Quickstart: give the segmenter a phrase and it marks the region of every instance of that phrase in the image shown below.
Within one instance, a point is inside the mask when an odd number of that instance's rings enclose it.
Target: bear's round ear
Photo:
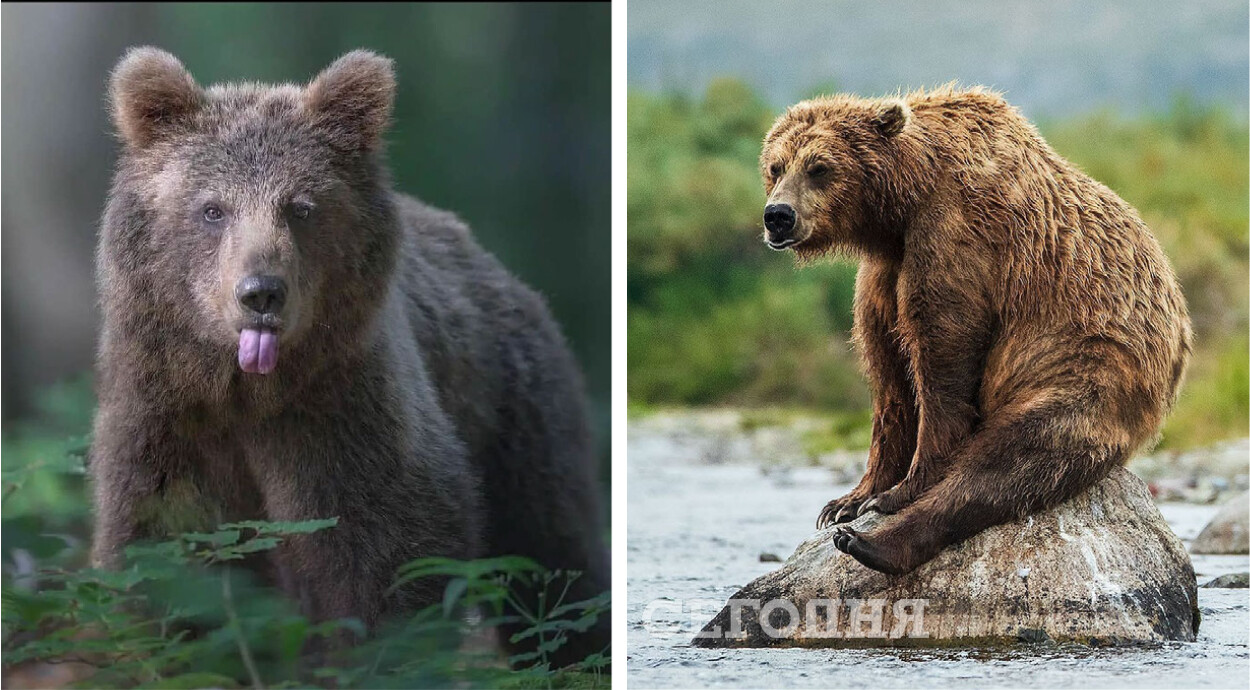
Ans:
[[[349,150],[373,150],[378,146],[389,123],[396,87],[393,61],[367,50],[355,50],[338,59],[315,78],[308,86],[304,95],[305,106],[317,123],[328,131],[334,144]]]
[[[881,134],[887,137],[892,137],[902,132],[911,120],[911,111],[908,105],[902,100],[893,99],[882,103],[873,119],[873,124]]]
[[[112,115],[116,127],[125,143],[132,148],[141,149],[161,138],[202,106],[205,95],[177,58],[165,51],[151,47],[131,48],[112,72],[109,91]]]

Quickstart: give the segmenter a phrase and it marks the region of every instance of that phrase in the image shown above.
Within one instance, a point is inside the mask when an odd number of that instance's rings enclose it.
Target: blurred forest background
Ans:
[[[547,299],[585,372],[596,432],[604,495],[609,496],[610,268],[610,7],[605,4],[401,4],[380,3],[220,4],[5,4],[2,11],[3,104],[2,261],[5,651],[7,685],[11,662],[54,654],[57,625],[80,626],[92,611],[120,631],[108,642],[131,663],[110,683],[152,683],[172,669],[222,672],[244,682],[234,642],[284,646],[286,664],[312,629],[302,619],[278,616],[271,601],[251,597],[242,630],[224,626],[199,647],[178,643],[176,606],[153,639],[140,620],[121,626],[112,605],[135,594],[131,583],[95,580],[74,570],[83,564],[91,523],[81,461],[94,404],[90,376],[98,319],[92,257],[117,147],[105,99],[108,73],[130,45],[156,45],[177,55],[201,85],[225,81],[306,82],[346,51],[364,46],[395,59],[400,86],[387,150],[397,188],[463,217],[483,246]],[[232,687],[228,678],[195,676],[185,683]],[[390,676],[370,683],[411,685],[417,676]],[[271,548],[276,541],[262,532],[249,549]],[[460,597],[472,596],[480,571],[459,590]],[[40,579],[49,568],[68,568],[62,578]],[[212,543],[219,548],[241,538],[237,532]],[[344,686],[365,681],[344,676],[336,680]],[[380,668],[372,658],[364,670]]]
[[[630,2],[628,314],[629,401],[635,415],[659,408],[706,406],[813,410],[832,418],[829,444],[850,449],[868,447],[869,394],[849,344],[855,265],[843,259],[797,270],[790,255],[770,251],[761,243],[763,195],[757,162],[761,137],[784,106],[814,94],[843,90],[871,96],[956,80],[995,87],[1036,122],[1054,148],[1135,206],[1164,246],[1181,279],[1196,328],[1196,351],[1179,404],[1164,429],[1160,447],[1180,449],[1247,435],[1250,416],[1247,329],[1250,132],[1247,125],[1248,79],[1247,5],[1243,2],[1057,2],[827,3],[825,12],[812,12],[811,3],[706,2],[705,12],[651,0]]]

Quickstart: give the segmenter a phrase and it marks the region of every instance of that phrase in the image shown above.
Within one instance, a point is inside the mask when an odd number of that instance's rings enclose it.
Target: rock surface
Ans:
[[[735,595],[692,643],[704,647],[749,647],[772,646],[845,647],[909,646],[930,647],[984,646],[1047,641],[1101,645],[1195,640],[1199,619],[1195,573],[1183,545],[1168,527],[1141,480],[1121,468],[1085,493],[1054,509],[991,529],[947,550],[909,575],[890,576],[868,569],[832,546],[832,529],[823,530],[802,543],[780,569],[756,579]],[[871,513],[856,520],[852,525],[862,533],[891,518]]]
[[[1244,492],[1225,504],[1206,527],[1200,532],[1191,545],[1191,551],[1195,554],[1250,554],[1250,492]]]

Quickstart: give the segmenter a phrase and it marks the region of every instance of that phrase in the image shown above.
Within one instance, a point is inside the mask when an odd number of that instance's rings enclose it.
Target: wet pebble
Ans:
[[[1227,574],[1217,577],[1203,585],[1204,588],[1246,588],[1250,587],[1250,573],[1244,572]]]

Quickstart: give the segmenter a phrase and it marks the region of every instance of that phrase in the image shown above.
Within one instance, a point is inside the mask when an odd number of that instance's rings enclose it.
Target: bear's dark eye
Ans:
[[[303,201],[298,201],[290,204],[289,208],[289,212],[292,217],[299,220],[306,220],[311,214],[314,207],[311,203]]]
[[[829,166],[823,163],[814,163],[808,167],[807,172],[810,177],[820,177],[826,175],[830,170]]]
[[[204,206],[203,213],[204,220],[210,223],[217,223],[225,219],[225,214],[219,206],[212,204]]]
[[[784,166],[779,163],[775,163],[770,166],[769,171],[770,176],[775,179],[781,177],[784,171]]]

